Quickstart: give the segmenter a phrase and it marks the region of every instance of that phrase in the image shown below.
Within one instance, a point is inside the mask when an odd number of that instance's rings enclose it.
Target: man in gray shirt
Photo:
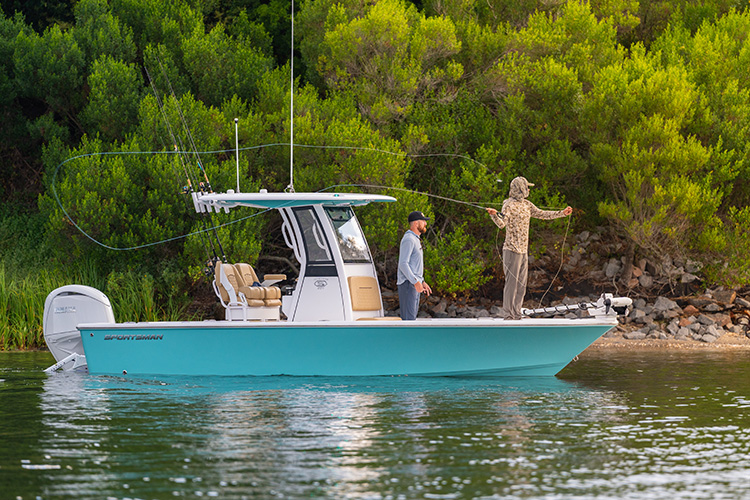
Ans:
[[[409,227],[401,240],[400,247],[397,281],[400,309],[400,315],[403,320],[416,320],[419,306],[420,294],[425,293],[429,296],[432,292],[431,288],[425,281],[423,275],[423,253],[420,236],[426,232],[428,218],[422,212],[416,211],[410,213],[408,217]]]

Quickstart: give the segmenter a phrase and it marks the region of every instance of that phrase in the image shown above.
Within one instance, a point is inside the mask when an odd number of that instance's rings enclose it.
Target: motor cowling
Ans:
[[[43,318],[43,329],[45,341],[50,351],[58,363],[47,370],[62,368],[67,369],[85,366],[85,358],[81,359],[85,354],[77,325],[85,323],[115,323],[114,316],[110,301],[104,293],[92,287],[81,285],[66,285],[51,292],[46,299]],[[70,359],[73,363],[63,363]]]

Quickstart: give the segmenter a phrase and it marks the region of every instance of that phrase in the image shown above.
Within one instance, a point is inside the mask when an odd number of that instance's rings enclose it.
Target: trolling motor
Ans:
[[[540,315],[544,314],[549,315],[563,314],[580,310],[584,310],[588,311],[590,316],[611,316],[626,315],[627,309],[632,303],[632,299],[625,297],[615,297],[611,294],[603,293],[596,302],[581,303],[575,304],[564,304],[534,309],[522,309],[523,314],[529,316]]]

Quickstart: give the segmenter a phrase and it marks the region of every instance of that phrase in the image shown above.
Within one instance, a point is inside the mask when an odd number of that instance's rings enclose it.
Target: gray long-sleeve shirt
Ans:
[[[420,237],[409,229],[404,235],[400,244],[399,260],[397,276],[397,285],[408,281],[413,284],[424,281],[423,272],[423,252]]]

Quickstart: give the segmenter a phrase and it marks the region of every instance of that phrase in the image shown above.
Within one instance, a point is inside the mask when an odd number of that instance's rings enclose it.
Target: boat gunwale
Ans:
[[[613,327],[619,324],[616,316],[602,316],[601,317],[568,319],[542,318],[533,318],[518,320],[507,320],[500,318],[463,318],[459,319],[447,318],[418,319],[413,321],[389,320],[367,321],[310,321],[298,322],[276,321],[240,321],[214,320],[194,321],[98,323],[82,323],[76,326],[80,330],[137,329],[198,329],[215,328],[224,329],[247,328],[338,328],[377,329],[397,326],[409,329],[422,327],[427,328],[435,326],[463,328],[530,327],[608,326]]]

